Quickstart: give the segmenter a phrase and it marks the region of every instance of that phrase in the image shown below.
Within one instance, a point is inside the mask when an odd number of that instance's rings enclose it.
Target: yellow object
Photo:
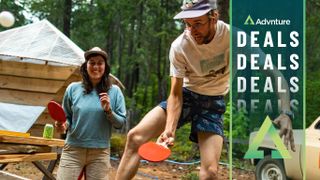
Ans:
[[[21,137],[30,137],[30,133],[25,133],[12,131],[4,130],[0,130],[0,135],[12,136]]]

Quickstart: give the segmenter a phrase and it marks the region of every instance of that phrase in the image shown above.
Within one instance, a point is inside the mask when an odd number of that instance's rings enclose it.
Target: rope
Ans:
[[[166,160],[163,162],[171,163],[171,164],[186,165],[193,165],[198,164],[202,161],[199,160],[197,160],[190,162],[180,162],[172,160]],[[218,163],[221,165],[229,166],[229,164],[228,163],[220,162]],[[110,159],[115,161],[119,161],[119,158],[111,157],[110,158]],[[149,161],[145,160],[140,160],[140,163],[149,163]]]
[[[172,163],[172,164],[185,165],[190,165],[199,164],[200,162],[200,160],[195,161],[191,162],[179,162],[172,160],[165,160],[165,162]]]
[[[179,162],[172,160],[165,160],[165,162],[174,164],[183,165],[192,165],[199,164],[200,162],[200,160],[196,160],[192,162]],[[151,179],[158,180],[158,177],[156,176],[152,176],[145,173],[139,172],[138,170],[137,174]],[[119,161],[119,158],[114,157],[110,157],[110,159],[115,161]],[[218,163],[221,165],[229,166],[229,164],[228,163],[220,162]],[[141,163],[149,163],[149,161],[144,160],[140,160]]]
[[[159,180],[157,176],[152,176],[145,173],[139,172],[137,172],[137,174],[142,176],[150,178],[150,179]]]

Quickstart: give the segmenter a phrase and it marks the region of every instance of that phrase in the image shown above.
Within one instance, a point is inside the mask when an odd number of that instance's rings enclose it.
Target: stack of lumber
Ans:
[[[40,137],[33,137],[28,133],[24,133],[5,131],[0,131],[0,164],[15,162],[23,162],[28,161],[30,162],[42,160],[52,160],[57,159],[57,150],[62,148],[64,145],[64,141],[60,139],[47,139]]]

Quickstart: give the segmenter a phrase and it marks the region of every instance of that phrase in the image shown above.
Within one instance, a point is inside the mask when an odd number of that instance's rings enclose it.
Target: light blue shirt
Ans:
[[[126,111],[124,98],[122,93],[119,87],[115,85],[112,86],[107,93],[110,99],[110,104],[112,111],[113,117],[112,119],[108,119],[101,105],[99,97],[96,90],[92,90],[89,94],[85,94],[83,84],[80,82],[76,82],[69,85],[66,90],[63,101],[63,107],[66,114],[67,120],[68,130],[67,134],[66,143],[76,147],[95,148],[109,148],[110,144],[111,132],[112,125],[116,128],[121,128],[125,124],[126,118]]]

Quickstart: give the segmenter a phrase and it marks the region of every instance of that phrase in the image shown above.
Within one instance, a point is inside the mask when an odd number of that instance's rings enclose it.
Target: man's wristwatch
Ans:
[[[282,110],[281,112],[282,114],[286,114],[288,117],[289,115],[289,117],[291,120],[292,122],[294,118],[294,113],[292,111],[288,110]]]

